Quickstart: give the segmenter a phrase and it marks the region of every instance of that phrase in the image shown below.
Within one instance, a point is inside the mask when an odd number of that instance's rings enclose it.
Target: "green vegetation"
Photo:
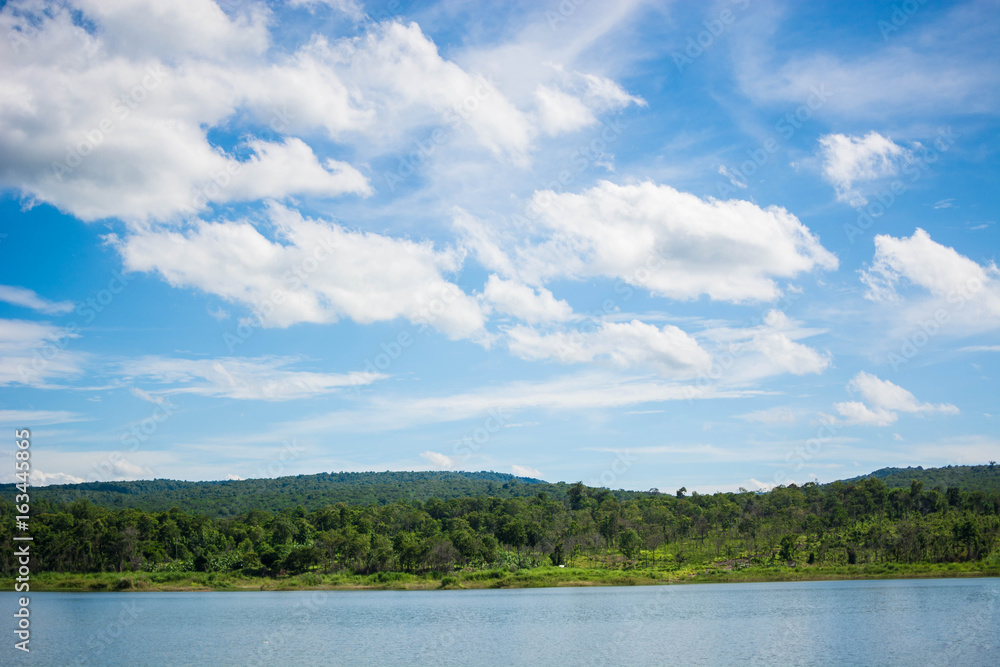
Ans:
[[[767,493],[665,494],[654,492],[615,492],[583,486],[466,476],[423,478],[446,487],[449,480],[499,487],[507,496],[489,495],[329,504],[309,509],[302,504],[271,511],[254,497],[241,499],[244,513],[215,516],[172,508],[164,511],[99,506],[86,498],[64,502],[45,500],[40,488],[32,494],[32,589],[81,590],[357,588],[453,588],[780,580],[879,577],[1000,575],[1000,484],[988,490],[965,491],[958,487],[930,488],[915,479],[904,489],[891,489],[878,477],[829,484],[780,487]],[[15,508],[0,500],[0,573],[10,585],[16,566],[14,559]],[[360,476],[356,497],[387,486],[373,473]],[[195,494],[200,503],[211,494]],[[389,473],[396,476],[434,473]]]
[[[991,461],[988,465],[970,466],[952,466],[925,469],[921,467],[905,468],[884,468],[863,476],[844,481],[855,482],[868,477],[880,478],[889,488],[908,488],[913,480],[921,481],[926,488],[955,488],[965,491],[981,491],[986,492],[1000,488],[1000,466]]]
[[[540,480],[492,472],[406,472],[325,473],[275,478],[198,482],[157,479],[153,480],[87,483],[33,488],[32,499],[60,503],[85,499],[94,504],[110,508],[135,508],[150,512],[166,511],[175,507],[183,511],[218,517],[237,516],[255,509],[279,511],[301,505],[310,511],[339,503],[351,505],[388,504],[403,501],[425,501],[432,497],[444,500],[461,497],[490,496],[503,498],[533,496],[541,490],[555,497],[564,497],[568,484],[548,484]],[[16,492],[14,484],[2,484],[0,488],[0,497],[13,498]]]

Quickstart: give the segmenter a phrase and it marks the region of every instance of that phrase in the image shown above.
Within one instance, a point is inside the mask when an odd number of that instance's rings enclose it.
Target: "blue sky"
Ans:
[[[0,24],[0,424],[32,429],[35,484],[145,478],[234,479],[345,470],[491,470],[616,488],[714,491],[846,478],[885,466],[980,463],[999,458],[1000,284],[997,261],[1000,3],[536,2],[490,4],[327,1],[170,3],[36,0],[3,4]]]

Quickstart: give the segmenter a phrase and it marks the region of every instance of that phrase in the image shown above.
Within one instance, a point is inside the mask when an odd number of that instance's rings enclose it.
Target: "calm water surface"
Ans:
[[[12,614],[17,605],[14,593],[0,593],[0,607],[7,627],[0,650],[0,664],[71,665],[521,665],[981,665],[1000,666],[1000,579],[950,579],[938,580],[818,582],[462,591],[394,592],[41,593],[31,594],[31,654],[13,650]]]

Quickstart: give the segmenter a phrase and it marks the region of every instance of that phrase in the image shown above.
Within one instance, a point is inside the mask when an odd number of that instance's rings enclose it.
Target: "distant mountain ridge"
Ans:
[[[879,478],[890,488],[908,488],[913,480],[922,482],[925,489],[956,487],[964,491],[981,491],[986,492],[1000,489],[1000,466],[994,462],[986,465],[950,466],[938,468],[909,467],[905,468],[892,467],[882,468],[868,474],[840,481],[844,483],[852,483],[867,478]]]
[[[65,502],[84,498],[97,505],[116,509],[135,508],[147,511],[166,511],[172,508],[217,517],[236,516],[254,509],[265,509],[273,512],[303,506],[308,512],[339,503],[350,505],[389,504],[399,501],[425,501],[433,497],[443,500],[454,498],[491,496],[501,498],[529,497],[544,492],[555,500],[564,499],[572,485],[490,471],[471,472],[451,471],[387,471],[383,472],[335,472],[273,478],[194,482],[162,479],[89,483],[36,487],[31,490],[32,501]],[[971,466],[883,468],[868,474],[830,483],[852,484],[867,478],[878,478],[890,488],[909,488],[913,479],[921,482],[927,491],[938,487],[942,493],[951,486],[965,491],[1000,491],[1000,465]],[[651,493],[647,491],[612,490],[611,494],[622,500]],[[16,492],[13,484],[0,485],[0,497],[12,501]]]
[[[564,496],[569,485],[548,483],[542,480],[489,471],[472,472],[432,471],[388,471],[384,472],[335,472],[273,478],[193,482],[163,479],[101,482],[34,487],[31,494],[33,501],[64,502],[84,498],[95,504],[111,508],[137,508],[146,511],[166,511],[173,507],[189,512],[203,513],[212,516],[233,516],[262,508],[274,511],[302,506],[311,511],[341,502],[352,505],[393,503],[399,501],[426,500],[432,497],[443,499],[477,496],[514,497],[534,496],[542,490],[559,499]],[[0,485],[0,497],[14,499],[14,484]]]

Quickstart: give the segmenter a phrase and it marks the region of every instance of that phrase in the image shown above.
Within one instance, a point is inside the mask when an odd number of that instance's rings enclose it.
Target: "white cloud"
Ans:
[[[726,177],[735,188],[745,189],[749,186],[741,173],[730,170],[724,164],[718,167],[718,173]]]
[[[536,212],[534,231],[544,235],[539,243],[516,248],[514,263],[522,279],[530,284],[560,277],[583,278],[598,276],[617,278],[657,295],[680,299],[693,299],[704,294],[713,299],[727,301],[772,300],[782,293],[773,279],[791,277],[817,268],[836,269],[838,262],[794,215],[779,207],[762,208],[742,200],[704,200],[664,185],[648,182],[632,185],[618,185],[605,181],[580,194],[537,191],[528,210]]]
[[[831,134],[820,137],[819,141],[823,163],[823,174],[827,181],[834,185],[838,199],[856,207],[867,204],[867,200],[855,186],[859,182],[869,181],[896,174],[901,162],[909,158],[910,152],[876,132],[872,131],[863,137],[849,136],[842,134]]]
[[[47,473],[36,467],[31,470],[31,481],[34,486],[42,486],[85,483],[86,479],[62,472]]]
[[[832,364],[832,358],[829,352],[823,353],[797,341],[823,333],[825,330],[804,327],[789,318],[782,311],[770,310],[765,315],[762,322],[753,326],[737,328],[727,326],[708,329],[700,333],[699,337],[715,344],[714,352],[715,364],[710,376],[728,384],[740,384],[779,374],[788,373],[799,375],[821,373]]]
[[[898,415],[894,412],[878,409],[871,409],[862,402],[852,401],[835,403],[834,407],[841,416],[845,423],[859,425],[887,426],[897,421]]]
[[[58,302],[53,302],[39,296],[32,290],[26,288],[15,286],[0,285],[0,301],[38,311],[47,314],[60,314],[72,312],[74,308],[74,304],[68,301]]]
[[[794,340],[793,336],[807,334],[798,330],[797,326],[783,312],[772,310],[765,317],[764,324],[755,332],[750,340],[743,344],[746,349],[759,352],[768,363],[767,375],[779,372],[787,372],[797,375],[823,372],[831,363],[830,354],[822,354],[811,348]]]
[[[597,119],[588,107],[579,99],[562,91],[546,86],[539,86],[536,92],[538,103],[541,127],[544,132],[555,135],[564,132],[572,132],[597,123]]]
[[[572,319],[573,313],[571,306],[565,301],[556,299],[550,291],[544,288],[533,288],[514,281],[504,280],[495,274],[491,274],[484,288],[483,298],[495,310],[501,313],[511,315],[531,324],[566,321]]]
[[[284,438],[289,434],[344,431],[359,432],[394,430],[421,424],[450,422],[498,414],[507,422],[511,413],[522,410],[581,411],[622,408],[671,401],[710,398],[733,398],[758,395],[758,391],[749,389],[725,390],[652,380],[647,377],[627,377],[606,373],[589,373],[561,377],[551,380],[536,382],[519,381],[456,394],[405,397],[399,396],[381,396],[371,399],[366,406],[357,410],[337,411],[309,419],[282,424],[279,431]],[[261,436],[274,439],[274,433]]]
[[[710,355],[699,346],[696,340],[676,326],[666,325],[661,328],[636,320],[626,323],[606,322],[588,331],[562,331],[546,334],[525,326],[514,326],[506,330],[507,344],[512,353],[524,359],[537,360],[554,360],[563,363],[585,363],[605,361],[622,370],[641,370],[649,368],[666,377],[691,377],[699,371],[707,369],[711,361]]]
[[[290,358],[264,357],[260,358],[182,359],[150,356],[121,363],[120,372],[128,381],[142,380],[171,386],[151,393],[134,387],[130,391],[137,397],[160,405],[164,394],[190,394],[250,400],[286,401],[326,394],[349,387],[368,384],[385,376],[360,372],[337,374],[290,370],[285,368],[297,360]]]
[[[541,479],[543,474],[535,468],[523,465],[513,464],[511,468],[513,474],[519,477],[523,477]]]
[[[930,299],[922,302],[910,313],[904,313],[904,318],[917,320],[932,318],[938,309],[945,309],[949,328],[959,324],[970,330],[988,330],[1000,326],[1000,272],[994,264],[982,266],[953,249],[935,242],[925,230],[918,228],[910,238],[898,238],[879,234],[875,239],[876,252],[871,267],[861,272],[861,280],[869,288],[865,297],[876,302],[893,303],[902,300],[897,289],[901,284],[910,283],[930,293]]]
[[[441,453],[430,451],[424,451],[419,455],[436,467],[449,469],[455,467],[455,461],[450,457]]]
[[[43,425],[58,424],[88,420],[85,416],[70,411],[54,410],[0,410],[0,424],[9,425],[19,428],[32,428]]]
[[[46,387],[51,379],[72,377],[81,373],[84,356],[80,353],[65,349],[69,341],[80,336],[76,333],[50,324],[0,318],[0,386],[15,384],[40,387]]]
[[[265,327],[282,327],[301,322],[330,323],[346,317],[363,324],[403,318],[415,323],[430,325],[453,338],[473,338],[485,342],[484,316],[478,303],[442,275],[459,270],[463,254],[451,248],[438,251],[428,242],[415,242],[369,233],[351,231],[338,224],[303,218],[297,211],[273,204],[268,214],[282,242],[269,240],[248,222],[195,223],[190,231],[150,230],[135,233],[115,242],[129,271],[157,272],[174,287],[193,287],[259,311]]]
[[[920,403],[912,393],[889,381],[883,380],[874,375],[864,372],[858,372],[846,386],[849,391],[860,394],[864,402],[856,401],[837,403],[833,406],[844,419],[845,423],[884,426],[897,422],[898,412],[929,414],[933,413],[950,414],[959,414],[959,409],[951,404]]]

